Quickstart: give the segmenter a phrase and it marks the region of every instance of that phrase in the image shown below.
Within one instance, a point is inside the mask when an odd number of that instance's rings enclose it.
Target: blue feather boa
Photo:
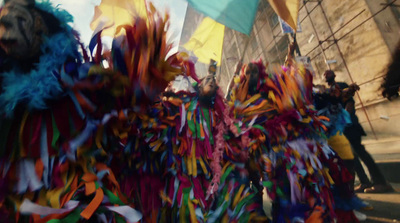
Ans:
[[[68,32],[72,30],[72,27],[68,24],[73,22],[73,16],[67,12],[67,11],[54,6],[52,4],[49,0],[43,0],[43,1],[35,3],[35,7],[40,9],[51,14],[57,18],[60,22],[62,24],[60,24],[62,29]]]
[[[52,99],[56,99],[65,93],[61,86],[59,81],[63,66],[68,58],[76,58],[80,59],[80,55],[77,49],[77,41],[71,33],[72,29],[67,23],[72,21],[72,16],[65,11],[54,8],[48,1],[36,4],[36,7],[54,14],[60,21],[64,31],[45,39],[41,47],[42,56],[40,57],[39,62],[29,73],[22,73],[18,67],[16,67],[10,71],[0,74],[2,81],[0,100],[0,114],[4,114],[11,117],[17,105],[24,104],[30,110],[39,110],[47,108],[46,101]]]

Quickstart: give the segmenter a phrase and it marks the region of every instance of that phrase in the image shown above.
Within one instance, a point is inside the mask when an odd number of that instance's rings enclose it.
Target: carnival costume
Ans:
[[[109,63],[109,69],[95,70],[99,72],[121,74],[128,79],[129,86],[123,87],[123,94],[116,98],[113,110],[105,115],[99,127],[99,133],[96,137],[96,144],[100,145],[105,153],[96,156],[96,160],[104,160],[114,173],[123,193],[134,202],[135,206],[143,215],[143,222],[213,222],[217,221],[244,222],[251,220],[266,221],[253,213],[252,193],[235,180],[234,171],[236,167],[224,159],[226,142],[224,135],[230,127],[237,131],[232,121],[224,113],[225,105],[220,94],[214,95],[210,106],[201,105],[198,92],[181,91],[177,93],[165,92],[161,94],[178,73],[198,81],[193,65],[183,54],[173,54],[167,58],[171,45],[167,44],[166,33],[169,18],[163,18],[153,9],[148,12],[147,20],[137,17],[133,24],[119,27],[125,31],[114,39],[111,52],[103,55]],[[102,46],[99,41],[96,47]],[[235,200],[231,199],[235,195]]]
[[[256,89],[262,92],[236,103],[234,94],[232,102],[228,108],[219,92],[214,92],[207,102],[200,94],[201,84],[194,71],[193,64],[179,54],[168,56],[172,47],[167,41],[168,17],[162,17],[151,5],[147,12],[147,19],[137,18],[131,24],[118,27],[111,52],[102,52],[101,32],[95,34],[89,47],[91,51],[89,56],[69,24],[73,19],[67,12],[55,8],[47,1],[42,2],[11,0],[6,2],[0,15],[8,28],[14,26],[34,33],[33,37],[22,35],[16,39],[1,39],[1,50],[0,134],[0,212],[11,221],[58,222],[100,221],[133,222],[232,222],[265,221],[257,211],[260,207],[246,177],[245,166],[249,156],[256,164],[269,195],[275,201],[274,220],[278,222],[300,219],[331,219],[333,215],[329,188],[332,183],[324,163],[332,153],[323,139],[324,126],[311,105],[310,76],[302,69],[289,69],[267,77],[261,64],[257,64],[261,77]],[[196,92],[161,93],[178,74],[189,76],[197,81]],[[6,13],[13,11],[33,18],[25,23]],[[10,46],[21,43],[20,51]],[[102,65],[105,59],[108,63],[108,68]]]
[[[21,54],[15,53],[6,45],[2,46],[5,51],[1,59],[1,92],[0,96],[1,154],[1,182],[0,209],[4,218],[11,222],[46,222],[57,219],[63,222],[77,222],[82,220],[136,222],[142,218],[142,214],[134,209],[133,200],[123,195],[116,177],[106,163],[107,159],[97,159],[103,156],[104,150],[98,138],[102,133],[98,127],[107,117],[114,107],[113,103],[104,103],[104,98],[118,98],[124,90],[125,77],[102,68],[96,58],[89,59],[83,47],[84,63],[78,50],[80,44],[75,33],[69,25],[73,18],[65,11],[55,8],[47,0],[37,4],[33,1],[7,1],[2,11],[2,21],[12,20],[7,13],[15,11],[29,12],[28,16],[32,16],[34,30],[26,29],[23,41],[38,44],[38,53],[25,58]],[[29,30],[37,35],[30,42],[26,35]],[[13,39],[2,43],[13,43]],[[46,22],[57,23],[48,26]],[[35,46],[28,50],[34,50]]]
[[[129,175],[133,178],[137,177],[135,186],[130,192],[138,191],[137,195],[133,194],[142,204],[142,211],[147,221],[155,220],[161,222],[214,222],[218,221],[231,222],[265,221],[265,219],[254,213],[255,207],[252,200],[254,196],[248,188],[238,180],[240,176],[240,167],[229,161],[228,144],[227,136],[229,128],[237,132],[237,128],[229,117],[224,113],[225,105],[220,94],[214,95],[209,105],[202,104],[198,91],[193,93],[182,91],[177,93],[165,92],[163,99],[153,105],[148,113],[140,115],[141,137],[129,137],[127,145],[131,145],[128,156],[132,157],[132,164]],[[197,79],[192,68],[193,64],[187,61],[185,74]]]
[[[329,174],[327,163],[333,152],[327,145],[325,133],[326,127],[322,122],[325,117],[318,117],[312,102],[312,75],[304,69],[296,66],[283,67],[274,74],[266,75],[262,61],[253,63],[258,67],[259,77],[253,90],[249,84],[250,79],[244,73],[246,66],[242,70],[242,75],[235,80],[236,84],[229,103],[235,118],[241,120],[251,141],[250,145],[250,159],[260,171],[263,186],[266,187],[268,195],[273,201],[272,217],[274,222],[313,221],[319,222],[326,221],[332,221],[335,217],[333,205],[333,199],[330,189],[333,182]],[[248,94],[252,89],[254,94]]]
[[[240,182],[240,173],[239,167],[229,160],[229,142],[226,137],[229,129],[237,130],[232,120],[224,114],[225,105],[220,94],[215,95],[210,105],[203,105],[198,93],[179,92],[165,98],[157,108],[164,117],[159,117],[164,124],[167,120],[173,121],[168,125],[164,125],[163,134],[159,138],[155,133],[150,141],[153,150],[162,150],[166,165],[165,174],[166,184],[164,201],[166,205],[162,214],[168,216],[165,222],[183,222],[187,221],[196,222],[247,222],[251,220],[256,220],[255,207],[252,201],[254,196],[246,185]]]

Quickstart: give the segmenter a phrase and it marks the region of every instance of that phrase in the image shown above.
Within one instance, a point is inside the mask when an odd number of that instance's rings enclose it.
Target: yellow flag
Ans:
[[[99,25],[106,29],[104,29],[102,35],[114,36],[116,27],[127,24],[129,25],[133,24],[134,19],[137,15],[145,19],[147,15],[145,0],[102,0],[99,6],[95,6],[95,13],[90,25],[91,29],[95,30]]]
[[[210,58],[218,62],[218,65],[220,65],[221,60],[225,26],[215,21],[208,17],[206,17],[198,27],[193,34],[189,40],[184,46],[188,51],[192,51],[196,56],[200,62],[207,64],[210,62]]]
[[[269,2],[272,7],[279,17],[283,20],[291,27],[296,31],[297,29],[297,22],[299,6],[299,0],[269,0]]]

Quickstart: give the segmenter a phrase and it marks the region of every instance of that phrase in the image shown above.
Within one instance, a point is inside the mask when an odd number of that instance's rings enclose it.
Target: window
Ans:
[[[260,45],[264,48],[268,47],[272,42],[274,37],[273,36],[272,32],[269,28],[268,25],[266,25],[261,28],[263,29],[260,29],[257,35],[258,36]]]
[[[271,48],[272,49],[268,50],[267,56],[270,60],[271,63],[274,63],[272,62],[278,60],[279,62],[279,55],[277,50],[275,46],[271,46]]]
[[[268,5],[267,0],[260,0],[259,3],[257,11],[258,9],[258,13],[262,13],[264,10],[265,9],[270,6],[268,6],[269,4]]]
[[[280,64],[283,64],[285,59],[287,55],[289,40],[288,36],[286,35],[285,34],[282,38],[281,37],[277,43],[277,45],[280,61],[281,59]]]
[[[273,12],[271,12],[268,17],[269,24],[271,28],[272,29],[273,29],[278,25],[279,21],[277,14]]]
[[[288,47],[289,41],[289,39],[287,35],[283,35],[285,36],[281,36],[283,37],[279,39],[277,43],[278,50],[282,53],[283,52],[288,53],[286,52]]]
[[[259,33],[261,29],[265,28],[265,26],[268,22],[268,17],[266,13],[262,13],[262,14],[259,15],[261,16],[258,16],[255,22],[255,26],[253,28],[256,33]]]

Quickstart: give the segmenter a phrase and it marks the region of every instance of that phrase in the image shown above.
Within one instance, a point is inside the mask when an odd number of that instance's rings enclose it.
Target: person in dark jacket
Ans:
[[[362,136],[367,136],[364,130],[359,122],[357,115],[355,113],[355,102],[353,97],[348,97],[342,101],[343,107],[349,112],[351,119],[352,123],[350,126],[346,127],[344,133],[351,145],[355,156],[354,161],[354,167],[355,171],[358,176],[360,181],[360,185],[355,188],[355,192],[374,193],[381,193],[390,192],[394,190],[387,181],[379,168],[370,154],[366,150],[364,146],[361,142],[362,140]],[[324,73],[325,79],[329,86],[335,85],[342,89],[349,88],[349,85],[343,82],[335,82],[335,75],[333,71],[329,70]],[[360,159],[366,165],[371,176],[371,181],[367,176],[362,165],[361,164]]]

